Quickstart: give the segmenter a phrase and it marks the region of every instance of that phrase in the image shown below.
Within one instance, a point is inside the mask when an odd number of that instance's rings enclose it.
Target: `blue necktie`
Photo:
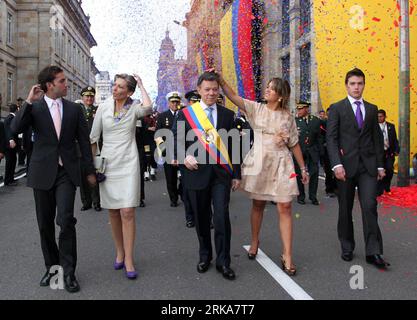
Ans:
[[[213,126],[214,127],[215,127],[214,122],[213,114],[212,114],[214,110],[214,108],[213,107],[209,107],[205,110],[207,111],[207,115],[209,120]]]
[[[362,111],[360,105],[361,107],[361,101],[356,101],[354,102],[357,106],[356,114],[355,115],[359,129],[362,129],[364,120],[363,121],[363,116]]]

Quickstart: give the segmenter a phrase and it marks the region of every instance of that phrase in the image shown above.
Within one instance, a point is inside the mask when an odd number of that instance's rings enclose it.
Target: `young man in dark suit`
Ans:
[[[394,169],[395,157],[399,155],[400,150],[396,132],[395,125],[391,123],[386,121],[386,114],[385,110],[380,109],[378,112],[378,121],[380,126],[384,141],[384,168],[386,171],[386,175],[383,179],[378,181],[378,196],[382,195],[384,192],[390,192],[391,181],[394,173]]]
[[[383,244],[381,232],[378,225],[377,200],[377,180],[384,178],[385,174],[383,158],[384,152],[382,135],[378,122],[377,112],[378,108],[374,105],[363,100],[363,92],[365,88],[365,74],[359,69],[355,69],[347,73],[345,83],[348,97],[330,106],[327,127],[327,144],[331,165],[338,181],[339,220],[338,225],[338,234],[342,250],[342,259],[346,261],[352,261],[355,247],[352,213],[355,194],[355,187],[358,187],[359,199],[362,211],[363,229],[365,239],[366,261],[380,268],[386,268],[389,264],[382,259],[383,249]]]
[[[39,84],[32,87],[25,103],[12,122],[12,129],[17,133],[23,132],[31,125],[35,134],[34,147],[28,173],[27,183],[34,191],[37,219],[40,232],[41,245],[47,270],[40,283],[41,286],[48,286],[53,275],[50,271],[51,267],[59,265],[63,268],[65,289],[69,292],[78,292],[80,288],[75,276],[77,258],[75,225],[77,221],[74,217],[74,203],[76,191],[76,186],[80,186],[80,170],[77,152],[77,141],[81,152],[81,161],[87,166],[88,178],[91,185],[95,185],[96,182],[87,125],[81,106],[62,98],[67,95],[67,80],[62,69],[55,66],[50,66],[42,70],[38,77]],[[59,243],[57,246],[55,238],[55,215],[57,224],[60,226]]]
[[[216,268],[226,280],[235,280],[235,273],[230,267],[231,259],[230,254],[231,228],[229,212],[230,191],[238,188],[240,181],[240,165],[233,165],[233,170],[228,171],[219,163],[217,154],[217,160],[211,159],[206,149],[197,149],[193,148],[200,142],[186,140],[194,127],[191,118],[186,116],[195,108],[202,116],[202,121],[209,121],[216,130],[224,129],[228,132],[234,128],[234,113],[230,110],[216,104],[219,93],[219,76],[213,72],[205,72],[198,80],[198,92],[201,97],[201,102],[182,110],[178,113],[177,120],[173,127],[175,142],[175,152],[176,158],[183,167],[183,182],[187,190],[195,218],[196,229],[199,242],[199,262],[197,266],[197,271],[202,274],[208,270],[213,257],[210,226],[211,216],[210,208],[213,203],[213,213],[216,259]],[[231,160],[232,146],[230,141],[224,141],[222,136],[223,145],[228,146],[228,155]],[[210,146],[210,132],[205,132],[206,136],[202,141]],[[185,131],[178,130],[182,123],[185,127]]]

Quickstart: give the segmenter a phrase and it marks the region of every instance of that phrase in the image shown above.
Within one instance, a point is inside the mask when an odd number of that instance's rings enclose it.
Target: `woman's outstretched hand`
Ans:
[[[137,82],[137,87],[139,88],[143,87],[143,84],[142,80],[139,75],[135,74],[133,74],[133,76]]]

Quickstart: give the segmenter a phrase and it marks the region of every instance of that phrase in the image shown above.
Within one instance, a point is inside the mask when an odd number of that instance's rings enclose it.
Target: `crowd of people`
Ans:
[[[178,91],[167,94],[169,109],[157,115],[140,77],[136,75],[120,74],[115,76],[112,97],[97,107],[94,103],[95,90],[90,86],[82,90],[79,104],[66,100],[67,80],[64,71],[55,65],[41,71],[25,102],[18,108],[10,105],[11,118],[0,125],[0,159],[8,154],[16,147],[15,138],[20,134],[29,134],[33,147],[27,177],[27,185],[34,189],[36,212],[46,270],[40,282],[40,286],[48,286],[53,276],[51,268],[59,264],[64,270],[65,289],[71,293],[80,290],[75,274],[77,259],[74,207],[76,187],[80,186],[83,211],[93,208],[97,211],[108,209],[115,250],[114,270],[124,269],[127,279],[136,279],[138,275],[135,265],[136,208],[145,206],[144,180],[156,180],[157,159],[164,159],[164,170],[171,207],[177,207],[180,198],[184,204],[186,227],[195,228],[199,244],[197,271],[203,274],[209,269],[214,258],[217,271],[227,280],[234,280],[236,276],[231,266],[231,224],[229,216],[230,192],[240,190],[250,199],[251,244],[247,256],[251,261],[257,259],[263,215],[267,202],[275,203],[282,245],[281,268],[289,277],[297,274],[297,268],[293,260],[292,202],[295,198],[299,204],[306,205],[306,185],[310,202],[319,206],[317,194],[320,163],[325,173],[326,196],[338,198],[339,208],[338,235],[341,247],[341,258],[346,261],[353,260],[355,245],[353,234],[352,211],[356,187],[361,206],[365,239],[366,261],[381,269],[390,266],[383,258],[382,235],[378,225],[377,196],[390,191],[394,160],[399,151],[394,125],[386,122],[386,112],[364,100],[365,74],[359,69],[348,71],[345,82],[347,97],[331,105],[328,110],[319,112],[318,117],[310,114],[310,103],[301,101],[297,103],[296,117],[289,110],[291,90],[288,81],[273,77],[268,83],[261,101],[251,101],[239,96],[225,80],[219,71],[212,69],[205,72],[199,77],[196,89],[186,94],[187,106],[181,105],[182,96]],[[238,129],[239,158],[232,153],[236,141],[221,133]],[[239,109],[237,115],[225,106],[225,100],[220,91]],[[244,134],[250,135],[248,152],[242,152]],[[60,229],[58,245],[55,239],[55,216]],[[131,98],[138,89],[142,100]],[[214,248],[211,242],[214,228]]]

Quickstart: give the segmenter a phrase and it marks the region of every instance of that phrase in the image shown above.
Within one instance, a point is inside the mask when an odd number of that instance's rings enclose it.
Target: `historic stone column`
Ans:
[[[280,31],[281,17],[280,15],[281,11],[281,2],[275,3],[271,3],[271,1],[265,1],[265,11],[267,22],[263,37],[262,60],[262,85],[263,89],[267,87],[267,82],[274,77],[282,77],[282,67],[280,51],[279,49],[282,42],[282,35]]]
[[[300,11],[299,0],[291,0],[290,3],[289,13],[290,15],[290,75],[291,91],[290,106],[291,110],[294,110],[296,101],[300,98],[300,53],[297,47],[297,42],[299,35]]]

